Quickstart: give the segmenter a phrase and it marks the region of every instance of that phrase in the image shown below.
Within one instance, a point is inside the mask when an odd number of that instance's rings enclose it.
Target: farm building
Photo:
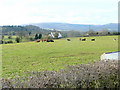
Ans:
[[[49,35],[50,37],[55,38],[62,38],[62,36],[60,32],[51,32]]]

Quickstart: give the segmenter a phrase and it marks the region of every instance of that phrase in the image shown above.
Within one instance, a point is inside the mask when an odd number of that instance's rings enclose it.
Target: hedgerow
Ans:
[[[118,66],[118,62],[117,60],[115,61],[99,61],[94,63],[84,64],[77,65],[71,66],[69,66],[65,69],[58,71],[52,71],[34,72],[30,72],[29,75],[31,76],[27,77],[20,77],[13,79],[3,79],[1,80],[2,84],[2,88],[120,88],[119,81],[118,73],[119,71]]]

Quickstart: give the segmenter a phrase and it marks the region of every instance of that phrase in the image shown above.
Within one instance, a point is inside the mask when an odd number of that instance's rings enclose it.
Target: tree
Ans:
[[[18,37],[17,36],[15,40],[18,44],[20,42],[20,38]]]
[[[87,35],[92,36],[96,35],[96,32],[94,30],[90,29],[91,30],[87,31]]]
[[[67,36],[70,37],[79,37],[80,36],[80,32],[79,31],[75,31],[73,30],[68,32],[67,31]]]
[[[17,33],[21,40],[22,39],[24,39],[22,38],[26,36],[26,31],[20,31]]]
[[[16,32],[12,32],[13,35],[16,35]]]
[[[30,41],[34,41],[34,38],[30,37],[29,39]]]
[[[29,32],[29,36],[33,33]]]
[[[54,36],[57,40],[58,39],[58,35],[60,34],[56,33],[55,32]]]
[[[35,40],[39,39],[39,37],[37,33],[35,36]]]
[[[2,35],[2,39],[4,39],[4,35]]]
[[[112,33],[108,32],[108,36],[109,35]]]
[[[38,37],[40,40],[42,38],[42,34],[39,34]]]
[[[8,36],[8,39],[12,39],[12,36]]]

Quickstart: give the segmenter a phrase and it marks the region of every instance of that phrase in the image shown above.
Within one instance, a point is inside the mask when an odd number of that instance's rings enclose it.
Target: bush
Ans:
[[[8,39],[12,39],[12,36],[8,36]]]
[[[34,41],[35,39],[31,37],[29,39],[30,41]]]
[[[0,40],[0,44],[3,44],[5,42],[2,40]]]
[[[118,72],[118,61],[100,61],[92,64],[84,64],[73,66],[68,66],[68,68],[66,69],[61,70],[57,72],[56,71],[52,71],[36,72],[31,72],[29,73],[30,77],[22,78],[24,77],[12,79],[10,80],[2,79],[2,87],[5,88],[23,88],[21,87],[28,88],[118,88],[120,87],[119,83]]]
[[[8,44],[8,42],[6,41],[3,42],[6,44]]]
[[[20,42],[20,38],[18,37],[17,36],[15,40],[18,44]]]
[[[11,39],[10,41],[6,41],[9,43],[13,43],[13,41]]]

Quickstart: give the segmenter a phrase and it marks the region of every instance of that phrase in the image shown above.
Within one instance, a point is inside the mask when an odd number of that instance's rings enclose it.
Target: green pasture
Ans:
[[[15,41],[16,37],[20,37],[18,36],[12,36],[12,38],[10,39],[7,38],[10,36],[6,35],[5,34],[3,41],[14,41],[12,42],[16,43],[16,39]],[[20,41],[23,42],[27,42],[29,40],[27,38],[23,37],[24,38]]]
[[[16,36],[12,36],[12,39],[8,39],[9,36],[6,35],[6,37],[5,35],[3,40],[6,41],[12,40],[14,43],[15,41]]]
[[[118,40],[116,41],[113,40],[113,38],[118,38],[118,36],[99,36],[95,37],[84,37],[87,38],[87,41],[80,41],[79,38],[71,38],[70,37],[71,41],[66,41],[68,40],[64,39],[55,40],[55,42],[39,42],[41,43],[33,42],[18,43],[12,44],[5,44],[1,45],[2,47],[2,68],[3,72],[2,74],[4,78],[13,78],[17,75],[23,76],[27,74],[25,72],[39,71],[52,70],[53,70],[57,71],[66,67],[69,65],[84,64],[94,62],[100,60],[100,55],[105,52],[119,51],[118,50]],[[91,41],[89,40],[93,38],[97,39],[95,40],[97,41]]]

